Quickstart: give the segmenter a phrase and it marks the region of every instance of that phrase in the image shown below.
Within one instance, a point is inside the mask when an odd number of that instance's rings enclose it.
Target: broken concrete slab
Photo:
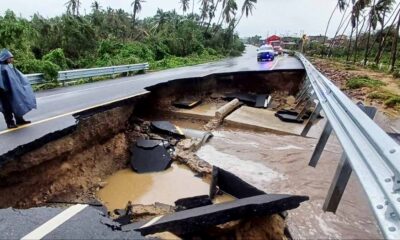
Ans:
[[[182,100],[175,101],[172,105],[178,108],[189,109],[191,109],[201,104],[202,100],[200,99],[180,99]]]
[[[267,108],[271,100],[272,99],[270,95],[264,94],[260,95],[257,95],[256,100],[255,107],[258,108]]]
[[[165,147],[161,145],[158,145],[153,148],[143,148],[136,145],[131,149],[132,154],[130,162],[131,168],[135,171],[139,173],[145,173],[162,171],[168,169],[172,163],[172,160],[170,155]],[[141,140],[140,145],[149,146],[153,146],[154,144],[153,140]]]
[[[237,99],[249,106],[255,107],[258,108],[267,108],[268,105],[270,100],[271,100],[270,96],[267,94],[259,94],[241,93],[228,93],[230,94],[226,94],[224,99],[229,100]]]
[[[218,189],[236,198],[246,198],[266,194],[264,191],[260,190],[246,182],[240,178],[229,172],[215,166],[213,166],[212,179],[210,186],[210,197],[213,198],[217,193]]]
[[[160,140],[151,140],[139,139],[138,141],[137,139],[136,146],[137,146],[141,148],[148,149],[152,149],[160,145],[163,142]]]
[[[235,92],[237,93],[229,93],[225,95],[224,99],[227,100],[231,101],[232,100],[237,99],[246,104],[253,106],[256,104],[257,96],[253,94],[245,93]]]
[[[150,123],[153,130],[164,134],[176,136],[180,137],[184,137],[185,136],[183,132],[179,127],[175,125],[170,122],[166,121],[154,121]]]
[[[224,104],[221,103],[207,102],[203,102],[203,103],[191,109],[181,109],[183,108],[177,109],[172,109],[171,111],[175,114],[180,117],[187,118],[193,118],[201,120],[205,120],[207,121],[211,119],[215,116],[215,113],[218,109],[220,107]]]
[[[254,108],[246,106],[242,106],[234,112],[228,116],[225,120],[225,124],[229,126],[246,128],[254,130],[266,131],[279,134],[283,134],[300,135],[304,127],[303,125],[298,124],[294,124],[281,121],[279,118],[275,117],[275,112],[267,109]]]
[[[209,205],[212,205],[213,203],[211,200],[210,196],[206,195],[200,195],[202,196],[198,196],[180,199],[176,201],[175,200],[176,211],[181,211]]]
[[[281,120],[281,121],[290,123],[294,123],[303,124],[304,122],[304,117],[300,119],[298,119],[298,113],[296,112],[285,110],[281,110],[283,111],[277,111],[275,114],[275,116]]]
[[[253,197],[240,199],[235,201],[220,204],[210,205],[178,212],[168,215],[156,218],[136,230],[142,234],[147,235],[159,232],[168,231],[178,235],[182,235],[201,231],[213,226],[236,220],[252,217],[261,216],[266,216],[292,209],[297,208],[301,202],[307,201],[310,198],[306,196],[298,196],[274,194],[268,195],[261,195]]]

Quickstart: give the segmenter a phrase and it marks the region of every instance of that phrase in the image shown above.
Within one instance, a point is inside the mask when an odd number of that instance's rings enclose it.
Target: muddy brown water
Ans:
[[[194,173],[187,167],[181,164],[173,164],[168,170],[161,172],[153,173],[139,174],[129,169],[125,169],[117,172],[105,180],[108,184],[96,194],[109,210],[126,208],[125,207],[128,201],[130,201],[135,204],[139,204],[150,205],[158,202],[174,206],[175,201],[181,198],[203,195],[207,195],[209,192],[209,184],[200,178],[194,176]]]

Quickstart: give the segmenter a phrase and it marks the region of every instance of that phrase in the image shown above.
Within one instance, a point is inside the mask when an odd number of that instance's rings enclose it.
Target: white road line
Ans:
[[[106,102],[101,103],[99,104],[93,105],[89,107],[77,110],[51,117],[34,122],[30,123],[32,124],[23,125],[17,128],[0,131],[0,135],[11,132],[20,130],[24,128],[28,128],[28,127],[46,122],[53,120],[70,115],[71,115],[84,111],[94,108],[113,103],[131,98],[142,95],[148,93],[148,91],[146,91],[126,97],[121,97],[123,98],[116,99]]]
[[[159,216],[158,216],[154,218],[148,222],[144,225],[139,228],[144,228],[152,225],[163,217],[163,215]]]
[[[88,206],[89,205],[83,204],[79,204],[72,206],[65,210],[36,229],[22,238],[21,240],[32,240],[41,239],[54,230],[62,224],[80,212]]]
[[[277,58],[276,62],[275,62],[271,68],[271,70],[274,70],[277,65],[281,59],[282,58]]]

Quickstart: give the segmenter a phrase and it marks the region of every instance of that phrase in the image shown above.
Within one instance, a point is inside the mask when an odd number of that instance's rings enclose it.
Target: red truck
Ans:
[[[283,50],[281,46],[281,39],[280,37],[276,35],[271,35],[273,36],[268,37],[265,41],[266,44],[270,45],[274,48],[275,54],[275,55],[279,55],[283,53]]]

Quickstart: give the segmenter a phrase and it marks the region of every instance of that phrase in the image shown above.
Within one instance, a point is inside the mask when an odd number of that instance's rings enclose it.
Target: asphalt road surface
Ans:
[[[261,71],[303,69],[302,63],[293,57],[287,56],[277,56],[273,62],[257,62],[256,57],[257,52],[255,46],[248,46],[245,53],[239,57],[226,59],[221,61],[187,67],[178,68],[128,77],[75,86],[53,89],[36,93],[38,105],[38,109],[30,112],[25,117],[34,123],[12,130],[7,130],[3,119],[0,118],[0,156],[19,146],[33,141],[47,134],[73,125],[75,121],[71,114],[87,109],[134,96],[146,92],[145,87],[151,86],[159,83],[177,79],[193,77],[202,77],[216,73],[220,73],[250,71]]]

